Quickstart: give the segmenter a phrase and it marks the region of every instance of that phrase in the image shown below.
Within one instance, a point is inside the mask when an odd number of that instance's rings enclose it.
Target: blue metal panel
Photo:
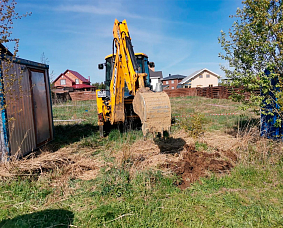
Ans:
[[[2,72],[0,67],[0,100],[1,118],[1,140],[4,140],[0,143],[2,143],[2,156],[0,160],[1,161],[5,161],[3,160],[9,159],[10,154],[9,143],[8,125],[7,120],[7,114],[5,106],[4,87],[4,86],[2,83],[2,76],[3,78]],[[0,59],[0,61],[0,66],[2,63]]]
[[[275,102],[268,104],[265,103],[262,108],[264,109],[266,113],[273,113],[271,114],[265,114],[261,113],[261,130],[260,135],[271,139],[278,139],[282,138],[283,134],[283,125],[279,126],[275,126],[277,119],[279,119],[280,118],[278,114],[273,110],[279,110],[280,108],[277,103],[277,99],[271,91],[270,90],[269,94]],[[272,84],[274,91],[279,90],[279,88],[276,88],[277,82],[278,84],[278,79],[271,79],[271,86]],[[266,70],[264,74],[269,75],[271,71]]]

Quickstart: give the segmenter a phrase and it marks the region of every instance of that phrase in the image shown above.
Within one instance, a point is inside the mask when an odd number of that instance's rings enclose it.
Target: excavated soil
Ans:
[[[178,184],[181,189],[184,189],[188,187],[193,183],[197,181],[202,177],[206,177],[213,173],[219,173],[217,174],[228,173],[233,168],[238,159],[237,155],[229,149],[221,149],[224,147],[217,147],[214,145],[212,150],[206,151],[197,151],[195,147],[195,143],[185,138],[173,138],[173,137],[166,140],[154,141],[150,140],[137,142],[129,149],[131,158],[134,162],[131,171],[132,174],[138,171],[148,169],[160,169],[166,172],[172,172],[181,177],[181,181]]]
[[[229,151],[223,151],[219,152],[211,153],[200,151],[196,151],[195,146],[186,144],[183,148],[185,149],[181,154],[179,161],[175,162],[170,162],[163,165],[167,168],[169,168],[176,174],[181,177],[181,181],[179,185],[182,190],[188,187],[194,182],[198,181],[202,177],[208,177],[208,172],[219,173],[226,173],[233,168],[232,162],[236,162],[237,156],[233,152]]]

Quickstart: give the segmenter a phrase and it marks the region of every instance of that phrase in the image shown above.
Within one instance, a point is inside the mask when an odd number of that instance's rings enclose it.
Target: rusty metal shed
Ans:
[[[21,157],[29,153],[53,139],[53,122],[51,101],[49,76],[48,72],[49,66],[44,64],[5,55],[1,55],[0,62],[0,108],[1,112],[0,119],[0,161],[7,160],[11,156]]]

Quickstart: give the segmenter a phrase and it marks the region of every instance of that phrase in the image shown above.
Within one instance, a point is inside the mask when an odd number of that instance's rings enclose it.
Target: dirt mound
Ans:
[[[196,150],[194,145],[190,145],[186,144],[181,154],[178,162],[169,162],[163,165],[163,167],[169,168],[178,175],[181,176],[182,180],[180,184],[180,188],[184,189],[188,187],[192,183],[198,180],[202,177],[206,177],[209,171],[216,173],[225,173],[230,170],[233,166],[232,162],[234,162],[237,160],[237,156],[231,151],[221,151],[213,153],[210,153]]]
[[[201,177],[205,177],[212,173],[226,173],[233,168],[238,159],[237,155],[229,149],[225,150],[218,147],[208,145],[209,149],[205,151],[198,151],[195,147],[195,142],[187,142],[179,135],[175,138],[173,137],[166,140],[153,140],[139,141],[132,145],[128,150],[128,154],[133,162],[131,173],[134,174],[138,171],[149,169],[161,170],[165,173],[175,173],[182,178],[181,179],[180,188],[187,188],[192,183],[199,180]],[[122,156],[122,151],[120,151],[120,156]]]

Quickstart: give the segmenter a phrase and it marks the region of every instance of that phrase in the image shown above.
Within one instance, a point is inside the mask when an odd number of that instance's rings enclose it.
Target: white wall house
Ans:
[[[220,78],[221,77],[217,74],[205,68],[200,70],[199,70],[191,74],[182,80],[182,81],[178,84],[182,86],[182,88],[187,88],[206,87],[211,87],[218,86],[218,81]]]
[[[159,81],[159,84],[163,78],[162,71],[155,71],[151,69],[149,69],[150,77],[151,81],[151,85],[154,92],[156,89],[156,85]]]

